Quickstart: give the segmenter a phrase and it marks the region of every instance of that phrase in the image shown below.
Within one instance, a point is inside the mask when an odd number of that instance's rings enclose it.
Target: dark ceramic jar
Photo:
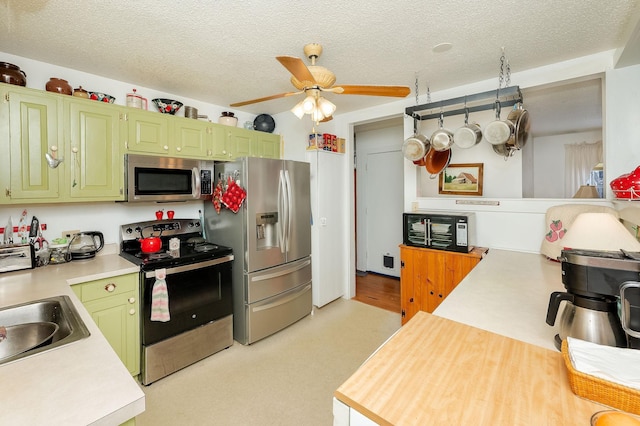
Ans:
[[[58,78],[53,77],[47,82],[45,87],[47,91],[68,95],[72,95],[73,91],[72,87],[66,80]]]
[[[5,83],[17,85],[22,86],[26,86],[26,74],[17,66],[13,64],[5,62],[0,62],[0,81]]]

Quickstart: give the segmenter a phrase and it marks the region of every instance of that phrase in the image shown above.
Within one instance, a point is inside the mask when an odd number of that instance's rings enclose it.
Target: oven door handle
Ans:
[[[228,255],[223,257],[207,261],[194,263],[195,264],[184,265],[166,269],[166,275],[169,275],[184,272],[200,269],[211,266],[213,266],[232,261],[235,257],[232,255]],[[145,278],[156,278],[156,271],[145,271]]]

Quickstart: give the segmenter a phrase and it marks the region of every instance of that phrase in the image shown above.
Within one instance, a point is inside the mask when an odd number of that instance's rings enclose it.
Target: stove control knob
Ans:
[[[135,228],[135,232],[140,234],[142,229],[138,226]]]
[[[133,229],[130,227],[129,227],[125,230],[126,234],[131,234],[133,233]]]

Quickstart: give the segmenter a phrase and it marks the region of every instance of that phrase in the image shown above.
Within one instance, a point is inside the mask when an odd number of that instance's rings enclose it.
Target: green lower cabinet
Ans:
[[[138,274],[127,274],[74,285],[72,288],[81,300],[83,304],[106,339],[133,376],[139,375],[140,369],[140,315]]]

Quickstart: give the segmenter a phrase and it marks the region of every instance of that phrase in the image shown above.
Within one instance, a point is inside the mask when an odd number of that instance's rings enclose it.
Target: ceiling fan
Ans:
[[[298,91],[282,93],[232,104],[231,107],[238,107],[261,102],[300,94],[305,93],[307,96],[293,108],[292,112],[301,118],[306,114],[310,114],[315,122],[330,120],[336,108],[331,102],[321,96],[321,92],[329,92],[337,94],[397,97],[406,97],[410,92],[410,88],[406,86],[341,85],[333,86],[336,80],[335,74],[328,69],[316,64],[316,60],[321,54],[323,49],[320,44],[312,43],[304,46],[304,52],[311,62],[311,66],[306,66],[300,58],[289,56],[277,56],[276,59],[292,74],[291,82]]]

